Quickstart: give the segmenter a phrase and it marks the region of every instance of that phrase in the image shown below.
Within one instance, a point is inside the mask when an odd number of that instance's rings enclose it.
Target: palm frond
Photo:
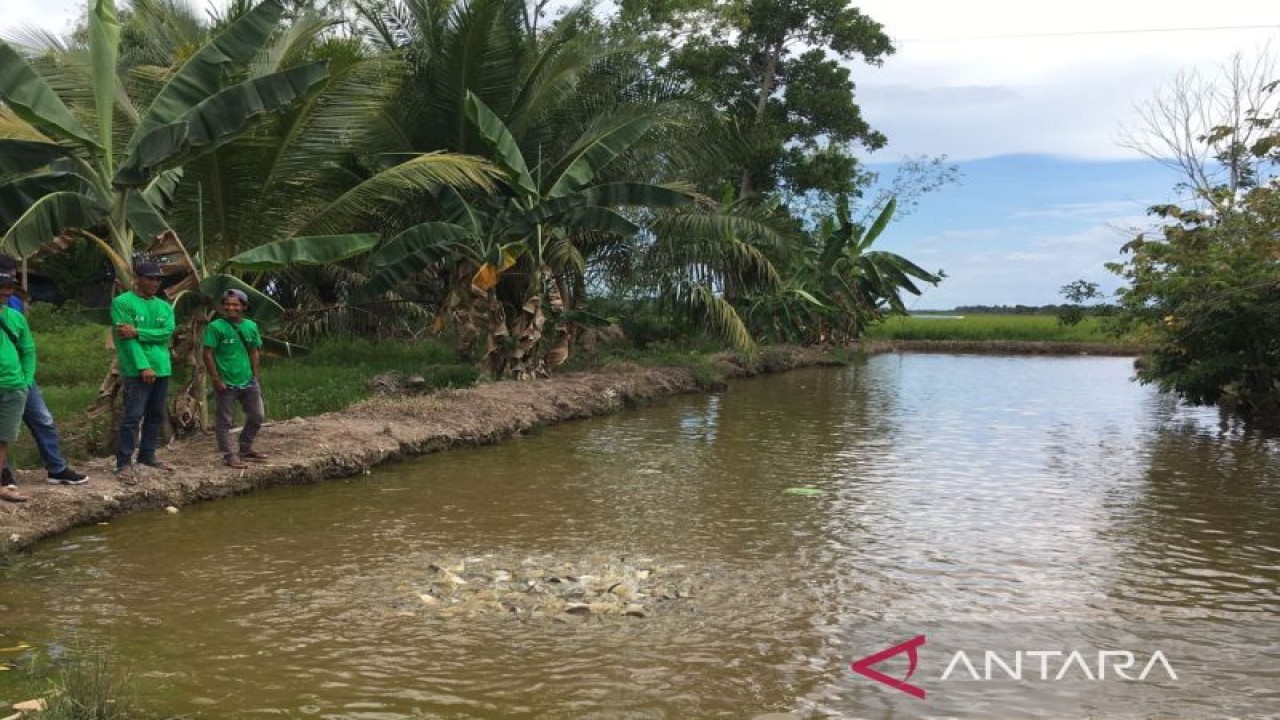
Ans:
[[[733,305],[704,284],[686,281],[677,283],[667,288],[659,302],[685,318],[707,328],[737,351],[750,355],[757,351],[756,344],[743,320]]]
[[[496,170],[486,161],[477,157],[445,153],[434,153],[423,155],[381,172],[350,190],[319,211],[303,230],[308,234],[336,234],[344,231],[361,216],[381,206],[425,193],[442,184],[462,189],[492,191]]]

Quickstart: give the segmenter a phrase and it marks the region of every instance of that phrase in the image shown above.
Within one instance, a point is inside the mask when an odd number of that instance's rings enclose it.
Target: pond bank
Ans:
[[[100,458],[76,465],[92,479],[77,488],[47,485],[43,469],[19,471],[19,490],[28,497],[27,503],[0,503],[0,556],[75,527],[98,523],[129,512],[181,506],[277,485],[304,484],[363,474],[381,463],[444,450],[495,443],[541,426],[601,415],[663,397],[703,390],[692,372],[684,368],[651,368],[633,365],[560,375],[538,381],[489,383],[466,389],[369,399],[340,412],[269,422],[256,443],[270,458],[245,470],[228,469],[218,460],[211,432],[172,442],[159,456],[178,468],[170,473],[139,466],[136,485],[125,485],[112,474],[112,458]],[[730,378],[835,362],[829,353],[819,349],[791,348],[767,350],[754,370],[726,358],[721,369]]]
[[[178,467],[171,473],[139,467],[137,485],[125,485],[111,474],[112,458],[100,458],[76,465],[92,479],[86,485],[75,487],[48,486],[43,469],[19,471],[19,490],[28,497],[27,503],[0,503],[0,556],[75,527],[98,523],[129,512],[182,506],[277,485],[304,484],[363,474],[382,463],[445,450],[499,442],[541,426],[602,415],[659,398],[706,389],[688,368],[625,366],[564,374],[531,382],[503,381],[466,389],[369,399],[340,412],[269,422],[257,443],[270,458],[243,471],[224,467],[217,457],[211,432],[175,441],[160,456]],[[1086,343],[986,341],[871,341],[862,342],[857,349],[863,353],[910,352],[1064,355],[1138,355],[1140,347]],[[838,362],[823,348],[767,348],[753,369],[727,357],[719,362],[725,376],[733,378]]]

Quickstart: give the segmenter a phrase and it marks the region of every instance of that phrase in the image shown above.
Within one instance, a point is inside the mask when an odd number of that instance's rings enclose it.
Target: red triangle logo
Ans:
[[[897,689],[919,699],[925,699],[926,691],[907,682],[915,671],[918,664],[917,648],[925,644],[926,635],[919,636],[851,663],[851,670],[875,681]],[[903,652],[908,654],[909,666],[906,677],[900,679],[892,677],[870,667]]]

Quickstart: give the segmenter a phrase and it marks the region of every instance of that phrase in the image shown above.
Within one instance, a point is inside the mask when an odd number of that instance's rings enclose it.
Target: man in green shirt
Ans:
[[[170,344],[175,328],[174,310],[167,300],[157,296],[165,274],[155,262],[140,262],[135,267],[135,288],[116,297],[111,303],[111,315],[120,373],[123,380],[124,404],[123,419],[117,435],[116,475],[126,482],[133,482],[132,465],[136,439],[141,425],[141,440],[138,444],[137,463],[172,472],[174,466],[156,458],[156,451],[167,415],[166,399],[171,367]]]
[[[244,459],[263,461],[268,456],[253,449],[253,442],[264,420],[264,407],[258,380],[262,341],[256,322],[243,316],[248,308],[248,296],[240,290],[232,288],[224,292],[221,305],[221,316],[208,324],[203,337],[205,367],[214,386],[217,405],[215,427],[217,446],[226,465],[233,468],[245,468]],[[230,430],[237,401],[244,410],[245,423],[238,439],[238,453],[231,449]]]
[[[26,405],[28,392],[34,381],[36,365],[36,347],[28,326],[22,314],[8,307],[8,300],[13,294],[17,284],[17,278],[9,273],[0,273],[0,467],[7,460],[8,446],[17,439]],[[0,500],[12,502],[23,502],[27,498],[9,486],[0,486]]]

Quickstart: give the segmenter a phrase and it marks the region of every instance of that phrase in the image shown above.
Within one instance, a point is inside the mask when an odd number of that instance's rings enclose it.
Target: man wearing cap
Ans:
[[[57,427],[37,383],[33,383],[29,389],[22,421],[28,429],[46,469],[48,483],[60,485],[80,485],[88,482],[88,477],[74,470],[61,453]],[[15,489],[17,484],[11,461],[0,467],[0,485]],[[6,254],[0,254],[0,273],[19,277],[17,260]],[[8,307],[25,316],[26,305],[21,297],[17,294],[15,285],[15,292],[9,295],[7,302],[0,301]]]
[[[111,303],[111,317],[120,373],[123,379],[124,405],[123,419],[117,435],[115,473],[126,482],[133,482],[132,466],[136,439],[141,425],[141,437],[137,450],[137,463],[169,471],[175,469],[172,465],[157,458],[156,452],[166,415],[168,381],[171,374],[170,343],[176,326],[172,306],[158,294],[165,273],[155,262],[139,262],[135,267],[134,289],[117,296]]]
[[[204,363],[215,389],[216,407],[215,433],[218,450],[227,466],[239,469],[246,468],[245,459],[262,462],[268,456],[253,449],[253,442],[264,420],[264,406],[258,382],[262,341],[256,322],[245,317],[248,306],[248,296],[239,289],[232,288],[224,291],[221,302],[221,316],[208,324],[203,337]],[[237,401],[243,409],[246,421],[238,439],[238,452],[232,450],[230,431]]]
[[[7,461],[8,446],[17,439],[25,408],[29,389],[34,382],[36,363],[36,348],[24,316],[8,306],[8,300],[13,294],[17,284],[17,278],[12,273],[0,273],[0,334],[0,467]],[[0,485],[0,500],[12,502],[23,502],[27,498],[8,485]]]

